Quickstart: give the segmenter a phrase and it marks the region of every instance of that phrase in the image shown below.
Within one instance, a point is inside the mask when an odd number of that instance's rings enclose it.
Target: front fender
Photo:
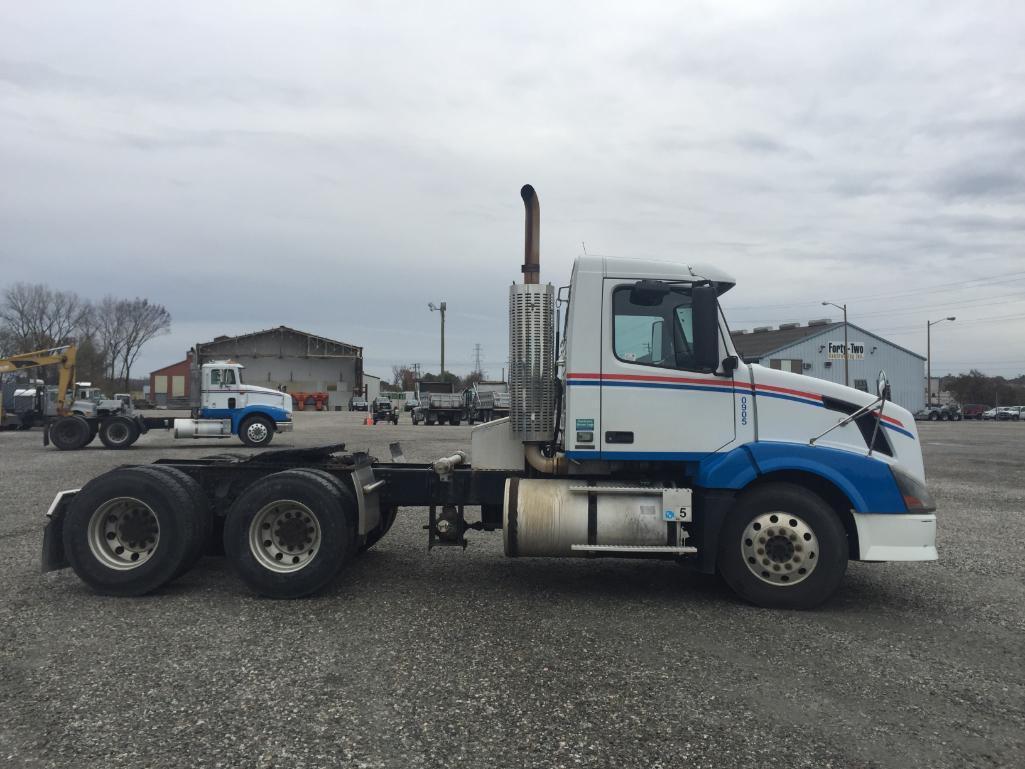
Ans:
[[[810,473],[829,481],[846,495],[855,511],[861,513],[906,513],[907,510],[888,464],[878,458],[832,448],[802,444],[764,441],[746,445],[721,455],[714,455],[701,461],[696,481],[699,487],[741,490],[759,477],[778,472],[794,471]]]

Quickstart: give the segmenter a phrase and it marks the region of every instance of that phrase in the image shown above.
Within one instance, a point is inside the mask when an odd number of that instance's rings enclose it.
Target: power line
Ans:
[[[869,295],[849,297],[845,300],[849,303],[856,301],[871,301],[894,298],[905,296],[917,296],[922,294],[937,293],[967,288],[979,288],[983,286],[972,286],[968,284],[984,282],[999,279],[1005,283],[1025,280],[1025,270],[995,275],[969,279],[936,285],[917,290],[893,292],[889,293],[876,293]],[[779,304],[755,305],[740,305],[730,308],[734,310],[787,308],[797,306],[820,305],[820,301],[808,301]]]

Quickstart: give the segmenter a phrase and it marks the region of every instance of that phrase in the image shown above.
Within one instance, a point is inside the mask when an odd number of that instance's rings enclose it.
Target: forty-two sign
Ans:
[[[852,360],[863,360],[865,355],[865,344],[857,342],[849,342],[847,345],[847,359]],[[844,360],[844,346],[843,342],[828,342],[828,359],[840,360]]]

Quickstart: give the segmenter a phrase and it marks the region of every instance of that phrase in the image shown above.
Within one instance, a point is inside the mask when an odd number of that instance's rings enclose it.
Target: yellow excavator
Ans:
[[[69,413],[67,402],[74,380],[77,350],[76,345],[66,345],[58,347],[0,358],[0,375],[38,367],[54,365],[59,366],[59,373],[57,395],[57,416],[63,416]],[[2,399],[0,399],[0,426],[6,425],[7,418],[3,409]],[[43,420],[46,415],[40,414],[38,419]]]

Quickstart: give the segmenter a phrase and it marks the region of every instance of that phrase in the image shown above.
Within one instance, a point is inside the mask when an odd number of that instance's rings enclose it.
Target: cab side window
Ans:
[[[625,362],[662,368],[694,370],[692,309],[689,291],[681,288],[672,288],[660,297],[635,297],[632,286],[622,286],[613,291],[613,348],[616,358]]]
[[[211,369],[210,376],[210,381],[211,385],[221,385],[221,370],[217,369]]]

